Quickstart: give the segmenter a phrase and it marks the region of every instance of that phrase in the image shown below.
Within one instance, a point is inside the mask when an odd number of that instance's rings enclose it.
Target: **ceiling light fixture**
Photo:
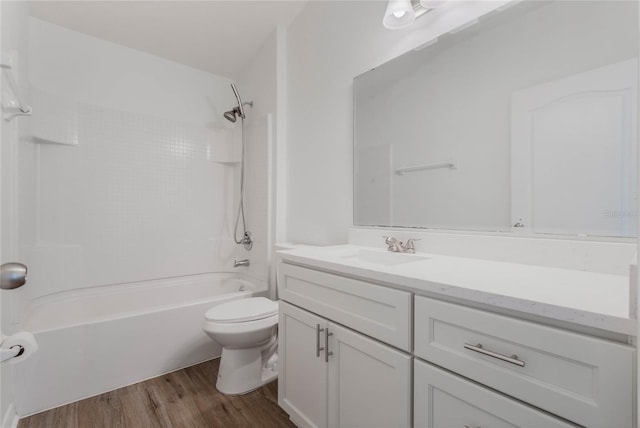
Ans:
[[[389,29],[399,29],[404,28],[412,24],[415,20],[416,14],[410,0],[389,0],[383,20],[383,25]]]
[[[446,0],[388,0],[387,8],[383,20],[383,25],[389,29],[401,29],[409,26],[418,18],[422,16],[426,13],[442,6],[448,1]]]

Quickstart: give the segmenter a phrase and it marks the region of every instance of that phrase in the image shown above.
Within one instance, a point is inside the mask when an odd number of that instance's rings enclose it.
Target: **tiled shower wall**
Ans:
[[[19,190],[33,199],[36,203],[34,220],[21,224],[21,229],[34,230],[36,239],[23,245],[22,252],[30,268],[30,287],[22,291],[21,302],[63,291],[211,272],[232,271],[233,259],[242,255],[232,240],[233,219],[237,205],[239,127],[224,120],[221,113],[235,105],[230,80],[31,18],[29,28],[29,79],[32,86],[33,115],[30,124],[30,137],[22,143],[34,147],[35,184]]]
[[[38,117],[33,117],[34,143],[38,145],[37,216],[38,242],[34,249],[33,283],[36,289],[33,297],[71,289],[196,274],[228,269],[235,247],[229,240],[230,206],[234,205],[233,185],[236,168],[217,162],[217,149],[226,134],[167,118],[155,117],[68,101],[33,90],[34,108],[44,113],[52,103],[63,107],[54,116],[56,122],[41,125]]]

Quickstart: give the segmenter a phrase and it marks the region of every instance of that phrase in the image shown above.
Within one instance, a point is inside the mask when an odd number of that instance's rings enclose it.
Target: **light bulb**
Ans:
[[[383,25],[389,29],[399,29],[404,28],[412,24],[415,19],[415,12],[410,0],[388,0],[388,3],[383,20]]]

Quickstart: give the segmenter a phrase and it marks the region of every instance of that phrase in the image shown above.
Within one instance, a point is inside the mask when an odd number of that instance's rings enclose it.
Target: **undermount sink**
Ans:
[[[426,260],[429,258],[412,254],[366,250],[360,250],[355,254],[353,254],[342,256],[343,259],[387,266],[392,266]]]

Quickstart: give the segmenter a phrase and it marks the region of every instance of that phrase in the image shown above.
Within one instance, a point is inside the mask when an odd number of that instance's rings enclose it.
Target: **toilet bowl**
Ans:
[[[251,391],[277,378],[277,339],[278,303],[263,297],[256,297],[236,300],[213,307],[206,312],[202,331],[223,347],[216,385],[217,390],[224,394],[243,394]]]

